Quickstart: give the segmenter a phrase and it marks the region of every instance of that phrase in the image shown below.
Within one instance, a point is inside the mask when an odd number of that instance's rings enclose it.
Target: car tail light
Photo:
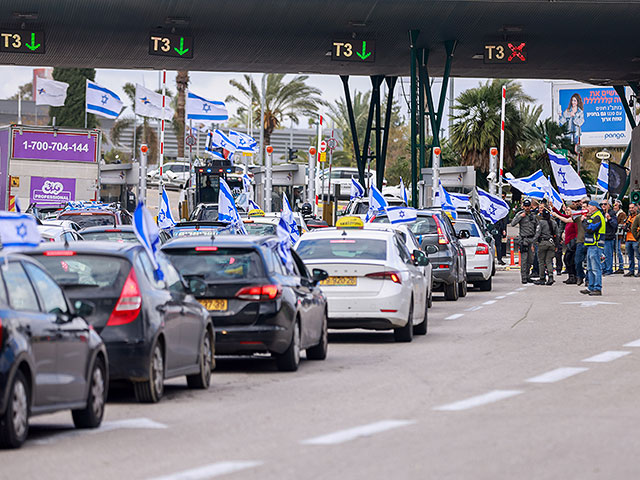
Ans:
[[[119,229],[106,229],[103,231],[107,232],[112,233],[119,233],[123,230]]]
[[[218,249],[218,247],[214,246],[197,246],[199,247],[195,247],[195,251],[199,251],[197,252],[204,251],[217,251]]]
[[[435,217],[433,217],[436,223],[437,232],[438,236],[438,243],[441,244],[449,244],[449,242],[448,238],[444,235],[440,222],[438,218],[434,216]]]
[[[108,320],[107,326],[115,326],[130,323],[136,319],[140,313],[142,300],[136,276],[133,267],[127,277],[117,303]]]
[[[438,267],[436,268],[444,269],[448,269],[449,267],[449,265],[447,264],[441,264],[436,266]]]
[[[386,279],[390,280],[395,283],[400,284],[402,283],[401,277],[399,273],[395,271],[380,271],[382,272],[377,272],[366,274],[365,277],[371,278]]]
[[[262,301],[274,300],[281,295],[282,289],[280,285],[268,284],[270,285],[262,285],[245,287],[239,290],[235,295],[237,298],[245,300]]]
[[[76,251],[62,250],[56,250],[52,251],[44,251],[43,254],[45,256],[72,256],[76,255]]]
[[[476,251],[476,255],[488,255],[489,253],[489,247],[488,245],[483,243],[479,243],[477,246]]]

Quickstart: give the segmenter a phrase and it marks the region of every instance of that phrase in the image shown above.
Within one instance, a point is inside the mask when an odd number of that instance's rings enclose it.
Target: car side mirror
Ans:
[[[327,271],[322,269],[314,268],[312,271],[312,277],[311,279],[313,283],[317,285],[320,282],[328,278],[329,275]]]
[[[413,253],[414,265],[419,266],[426,266],[429,264],[429,260],[427,254],[421,250],[416,250],[413,251]]]
[[[430,255],[438,253],[439,249],[434,245],[428,245],[425,247],[425,251],[427,255]]]
[[[190,293],[197,297],[201,297],[205,295],[207,290],[207,283],[203,280],[199,278],[190,278],[188,282],[188,289]]]
[[[465,229],[464,230],[460,230],[457,235],[457,238],[460,239],[469,239],[471,236],[469,231]]]
[[[92,315],[95,310],[95,305],[91,302],[81,300],[77,300],[74,304],[74,309],[76,316],[79,316],[85,318]]]
[[[489,243],[490,243],[494,240],[492,235],[487,235],[485,238],[485,240]]]
[[[494,227],[493,227],[489,229],[489,234],[492,236],[498,235],[500,233],[498,229]]]

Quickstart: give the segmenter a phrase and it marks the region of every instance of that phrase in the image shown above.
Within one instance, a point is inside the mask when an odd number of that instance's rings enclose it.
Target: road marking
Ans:
[[[477,311],[483,308],[483,306],[479,305],[477,306],[471,307],[465,310],[467,311],[474,312],[472,311]]]
[[[622,346],[629,347],[640,347],[640,339],[633,341],[628,343]]]
[[[496,300],[491,300],[484,302],[483,305],[491,305],[497,302]]]
[[[433,408],[434,410],[443,411],[458,411],[468,409],[487,404],[518,395],[524,392],[520,390],[494,390],[487,393],[449,404]]]
[[[515,290],[517,291],[522,291],[526,290],[527,287],[521,287],[517,289]]]
[[[583,360],[583,362],[604,363],[612,361],[627,355],[632,352],[626,351],[607,351],[596,355]]]
[[[581,307],[581,308],[585,308],[594,307],[598,305],[618,305],[618,303],[611,302],[595,301],[577,301],[575,302],[563,302],[562,304],[570,305],[574,304],[582,306]]]
[[[354,439],[371,435],[393,429],[410,425],[415,423],[415,421],[407,420],[384,420],[381,421],[348,429],[309,439],[302,441],[301,444],[312,445],[325,445],[345,443]]]
[[[509,292],[505,295],[514,295],[518,293],[519,292],[513,291],[511,292]]]
[[[497,300],[503,299],[507,297],[504,295],[501,296],[495,297]]]
[[[188,470],[160,477],[156,477],[151,480],[196,480],[207,479],[222,475],[231,473],[250,468],[256,467],[262,465],[264,462],[248,461],[238,461],[236,462],[219,462]]]
[[[525,380],[530,383],[552,383],[560,381],[585,371],[589,368],[581,367],[565,367],[559,368]]]
[[[454,320],[460,318],[464,316],[464,314],[459,313],[457,314],[450,315],[450,316],[445,318],[445,320]]]

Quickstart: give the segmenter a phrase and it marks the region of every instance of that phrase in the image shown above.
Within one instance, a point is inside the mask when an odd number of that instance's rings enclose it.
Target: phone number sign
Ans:
[[[52,132],[22,130],[24,131],[14,130],[12,141],[12,158],[21,159],[63,161],[88,162],[97,162],[98,148],[98,134],[93,132],[88,135],[86,133]]]

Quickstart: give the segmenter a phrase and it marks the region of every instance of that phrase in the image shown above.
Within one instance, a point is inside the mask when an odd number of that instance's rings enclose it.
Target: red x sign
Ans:
[[[522,62],[526,62],[526,55],[525,57],[526,52],[525,48],[527,43],[521,42],[518,46],[514,46],[512,43],[508,43],[508,47],[512,52],[508,58],[508,62],[510,62],[516,57],[522,61]]]

